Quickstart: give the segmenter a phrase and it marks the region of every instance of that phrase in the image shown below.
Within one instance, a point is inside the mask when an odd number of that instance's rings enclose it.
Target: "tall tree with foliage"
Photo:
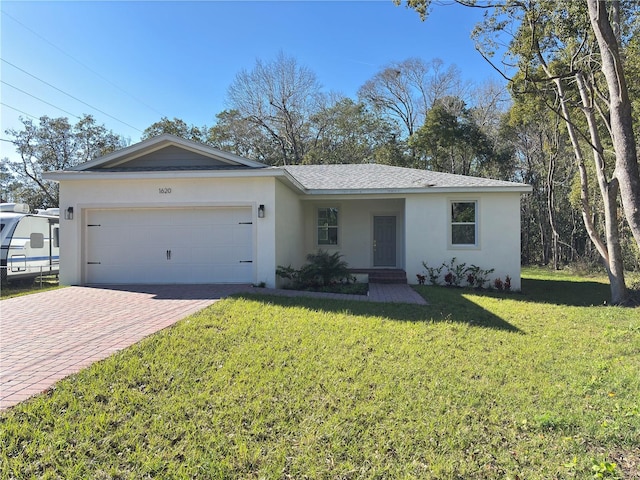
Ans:
[[[216,124],[208,129],[206,143],[223,150],[270,165],[277,164],[280,160],[281,152],[270,138],[265,135],[258,125],[240,114],[238,110],[225,110],[216,115]]]
[[[524,258],[527,263],[551,264],[556,269],[565,263],[578,260],[578,255],[583,257],[589,253],[585,251],[585,233],[579,213],[580,209],[568,200],[572,197],[573,182],[576,172],[575,162],[561,117],[553,110],[531,97],[520,96],[515,98],[514,103],[505,119],[504,130],[513,148],[516,152],[515,158],[519,160],[520,180],[532,185],[532,193],[523,200],[523,245],[526,249]],[[557,107],[557,99],[553,100],[553,91],[549,103]]]
[[[184,120],[176,118],[170,119],[167,117],[162,117],[161,119],[145,129],[141,137],[142,140],[157,136],[164,134],[171,134],[182,138],[188,140],[204,143],[207,141],[207,132],[208,130],[206,126],[200,127],[193,125],[188,125]]]
[[[0,164],[0,203],[13,202],[15,203],[17,198],[20,198],[21,185],[7,165],[10,163],[8,158],[3,158]]]
[[[436,171],[465,175],[483,176],[509,176],[507,171],[510,160],[510,154],[502,155],[497,151],[493,142],[482,130],[474,120],[471,110],[466,108],[463,101],[446,98],[444,102],[438,102],[428,111],[424,124],[409,138],[409,146],[413,148],[416,155],[424,164],[418,166]],[[453,105],[454,109],[450,109],[447,105]]]
[[[380,157],[387,143],[398,133],[394,125],[369,111],[364,104],[355,102],[348,98],[339,98],[332,104],[328,105],[317,112],[310,120],[310,127],[311,137],[307,151],[304,158],[304,163],[313,164],[361,163],[367,163],[375,161]]]
[[[482,24],[476,28],[476,33],[488,47],[483,53],[486,59],[490,56],[495,37],[503,37],[510,31],[513,36],[509,44],[509,54],[516,62],[526,88],[522,93],[537,94],[541,85],[552,85],[558,96],[560,109],[575,155],[581,179],[583,217],[588,234],[601,256],[609,274],[613,303],[626,303],[628,296],[624,275],[617,215],[617,200],[621,197],[626,219],[638,245],[640,245],[640,181],[630,99],[627,85],[623,50],[626,37],[623,32],[635,23],[640,7],[636,2],[612,0],[588,0],[584,2],[558,2],[551,0],[504,0],[485,5],[490,13]],[[603,206],[605,234],[602,239],[593,225],[589,199],[589,180],[584,149],[591,151]],[[432,0],[408,0],[407,5],[417,11],[424,20]],[[606,148],[609,144],[615,155],[613,169],[608,168]],[[476,6],[477,2],[472,0],[457,0],[460,5]],[[579,128],[578,115],[582,115],[583,130]]]
[[[56,182],[44,180],[41,176],[43,172],[67,169],[125,146],[126,142],[123,138],[106,129],[103,125],[98,125],[92,115],[85,115],[73,126],[66,117],[54,118],[42,116],[37,124],[30,119],[20,118],[24,128],[20,130],[10,129],[5,132],[13,138],[13,142],[20,157],[19,161],[10,162],[7,167],[24,185],[20,200],[34,207],[58,207],[58,186]]]

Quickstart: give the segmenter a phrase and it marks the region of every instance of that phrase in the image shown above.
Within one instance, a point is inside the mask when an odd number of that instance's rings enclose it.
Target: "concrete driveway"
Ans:
[[[115,287],[111,288],[69,287],[0,301],[0,409],[5,409],[49,388],[57,381],[138,341],[231,294],[252,291],[250,285],[160,285],[156,286]]]

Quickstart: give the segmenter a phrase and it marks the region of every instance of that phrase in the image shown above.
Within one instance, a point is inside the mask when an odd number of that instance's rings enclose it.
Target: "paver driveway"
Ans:
[[[145,337],[231,294],[253,290],[249,285],[160,285],[112,288],[70,287],[0,301],[0,409],[7,408],[49,388],[57,381],[140,340]]]
[[[0,409],[7,408],[49,388],[57,381],[140,340],[225,297],[235,293],[249,292],[271,295],[320,297],[328,299],[407,303],[425,305],[426,301],[408,285],[369,284],[369,296],[305,292],[271,289],[260,289],[245,285],[174,285],[128,286],[106,288],[70,287],[0,301]]]

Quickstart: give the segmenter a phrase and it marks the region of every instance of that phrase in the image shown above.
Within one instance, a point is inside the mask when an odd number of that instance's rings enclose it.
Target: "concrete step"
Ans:
[[[399,269],[351,269],[351,272],[355,274],[367,274],[369,283],[392,284],[408,284],[407,280],[406,271]]]

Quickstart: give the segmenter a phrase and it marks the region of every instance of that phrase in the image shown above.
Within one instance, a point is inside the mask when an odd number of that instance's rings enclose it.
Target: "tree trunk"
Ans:
[[[615,176],[618,180],[620,193],[626,219],[631,229],[636,242],[640,247],[640,173],[638,165],[630,99],[623,68],[623,63],[619,52],[618,41],[608,16],[607,3],[611,3],[614,10],[619,11],[619,0],[588,0],[589,18],[599,46],[602,65],[601,69],[606,79],[609,95],[609,111],[613,144],[616,157]]]
[[[580,91],[582,105],[589,127],[598,181],[604,206],[606,244],[599,236],[594,226],[589,203],[588,190],[588,178],[583,154],[565,97],[563,84],[561,79],[557,78],[553,80],[558,94],[561,108],[567,127],[578,165],[581,183],[582,216],[589,237],[602,258],[610,280],[611,304],[625,304],[628,300],[628,292],[625,282],[617,219],[617,204],[618,182],[614,177],[610,183],[606,179],[601,144],[591,104],[582,74],[578,72],[575,77]]]
[[[593,108],[593,103],[584,78],[581,72],[577,72],[575,76],[582,103],[582,109],[587,120],[596,170],[596,174],[604,206],[605,229],[607,254],[605,263],[611,284],[611,300],[613,304],[624,304],[629,299],[624,277],[624,268],[618,223],[617,202],[619,187],[618,179],[614,176],[609,182],[607,179],[602,145]]]
[[[549,217],[549,223],[551,230],[551,249],[552,263],[554,270],[559,270],[559,235],[556,228],[554,198],[554,175],[556,163],[556,153],[551,153],[549,157],[549,164],[547,174],[547,209]]]

